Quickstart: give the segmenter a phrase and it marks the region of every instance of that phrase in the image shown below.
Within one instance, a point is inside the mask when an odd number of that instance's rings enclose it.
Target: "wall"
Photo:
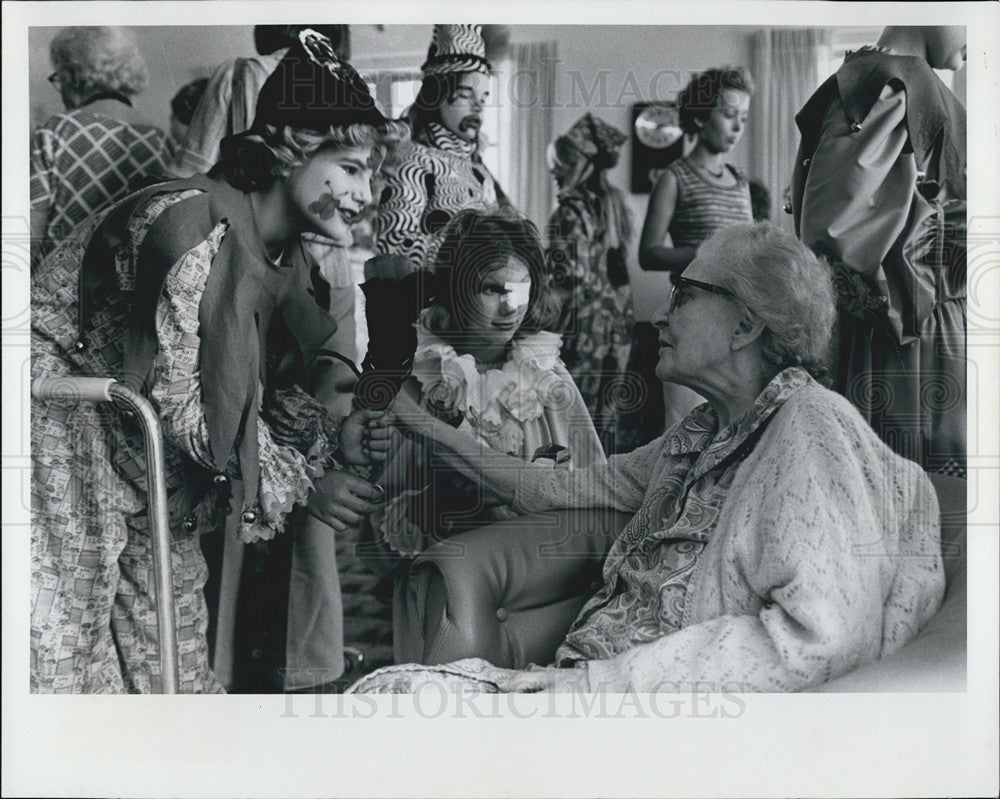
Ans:
[[[254,53],[252,26],[149,26],[133,28],[149,70],[149,81],[146,91],[134,99],[134,105],[147,119],[165,130],[169,128],[170,100],[181,86],[194,79],[207,76],[219,64],[229,59]],[[48,55],[50,42],[61,28],[54,27],[32,27],[29,31],[29,91],[32,128],[53,114],[63,110],[57,91],[46,81],[51,69]]]
[[[714,66],[731,65],[750,66],[749,28],[732,26],[512,26],[511,42],[557,40],[559,63],[553,128],[557,135],[565,131],[588,110],[630,135],[619,163],[611,173],[611,180],[625,191],[635,230],[630,256],[634,303],[638,319],[647,320],[669,291],[669,280],[666,275],[642,272],[637,266],[636,255],[638,237],[645,215],[649,195],[631,194],[631,108],[634,103],[655,100],[669,100],[686,85],[692,74]],[[743,169],[747,169],[752,142],[745,136],[730,156],[731,162]]]
[[[565,132],[587,109],[629,133],[632,104],[642,101],[671,99],[693,72],[724,63],[749,64],[747,29],[730,26],[511,26],[511,43],[554,39],[558,42],[559,66],[553,122],[556,133]],[[208,74],[222,61],[253,53],[252,26],[174,27],[151,26],[134,28],[151,74],[147,90],[135,99],[135,106],[153,123],[167,128],[169,120],[169,100],[182,84]],[[386,68],[419,68],[430,40],[431,26],[427,25],[352,26],[352,62],[365,72]],[[29,79],[33,126],[62,109],[56,90],[45,81],[49,72],[48,47],[58,27],[34,27],[28,36],[32,54]],[[627,192],[630,180],[630,142],[624,149],[620,164],[613,170],[612,179]],[[638,235],[649,196],[626,193]],[[638,300],[659,296],[666,288],[662,276],[646,276]],[[739,166],[747,167],[750,142],[741,142],[731,159]]]

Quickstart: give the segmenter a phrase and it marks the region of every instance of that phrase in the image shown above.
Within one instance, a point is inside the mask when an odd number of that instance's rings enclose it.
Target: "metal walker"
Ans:
[[[179,693],[177,639],[172,580],[171,553],[171,536],[169,524],[165,475],[164,444],[158,416],[149,402],[143,397],[111,378],[85,377],[60,377],[56,378],[38,378],[31,383],[31,395],[38,400],[63,400],[70,396],[79,400],[91,402],[109,402],[123,405],[137,417],[142,429],[146,453],[149,524],[153,547],[154,587],[159,639],[159,655],[161,674],[161,692],[165,694]]]

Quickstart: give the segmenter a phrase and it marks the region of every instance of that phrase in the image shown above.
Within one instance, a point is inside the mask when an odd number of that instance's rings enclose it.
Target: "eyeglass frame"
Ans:
[[[674,311],[676,307],[676,298],[679,290],[687,286],[699,289],[706,292],[736,300],[740,299],[731,289],[685,277],[679,273],[673,272],[670,276],[672,287],[667,306],[667,312],[669,313]]]

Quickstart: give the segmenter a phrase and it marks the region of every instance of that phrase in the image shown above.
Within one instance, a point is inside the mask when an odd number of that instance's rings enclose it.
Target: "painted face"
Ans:
[[[462,74],[455,89],[450,97],[446,98],[440,110],[441,125],[462,139],[471,142],[477,140],[482,123],[482,111],[490,95],[489,88],[490,79],[484,72],[471,72]]]
[[[481,345],[492,347],[506,345],[513,337],[523,322],[528,309],[531,286],[530,272],[524,261],[510,255],[503,265],[484,274],[478,291],[467,297],[465,312],[466,318],[466,332],[475,335]]]
[[[715,106],[705,120],[701,122],[700,139],[712,153],[725,153],[731,151],[740,140],[745,129],[748,116],[750,97],[746,92],[724,88],[720,93]]]
[[[656,312],[653,322],[659,331],[659,360],[656,367],[656,375],[661,381],[681,384],[700,392],[712,384],[712,378],[728,367],[732,334],[737,328],[744,312],[738,301],[703,288],[685,286],[676,290],[672,309],[669,300]],[[725,267],[716,253],[703,251],[683,272],[683,277],[714,286],[722,286]]]
[[[286,178],[286,190],[292,207],[299,216],[304,229],[333,240],[337,246],[349,247],[354,243],[351,227],[372,201],[371,184],[373,167],[371,147],[331,148],[321,149]]]

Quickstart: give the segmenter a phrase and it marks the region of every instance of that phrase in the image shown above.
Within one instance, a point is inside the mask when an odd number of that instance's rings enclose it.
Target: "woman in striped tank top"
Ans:
[[[698,246],[721,228],[753,220],[748,180],[737,168],[726,162],[726,156],[738,143],[746,127],[749,105],[754,86],[749,73],[741,68],[709,69],[695,77],[677,98],[681,124],[686,134],[696,137],[694,147],[687,155],[671,163],[659,179],[652,192],[640,240],[639,261],[642,269],[680,274],[694,258]],[[665,399],[667,429],[704,400],[688,388],[668,384]]]

